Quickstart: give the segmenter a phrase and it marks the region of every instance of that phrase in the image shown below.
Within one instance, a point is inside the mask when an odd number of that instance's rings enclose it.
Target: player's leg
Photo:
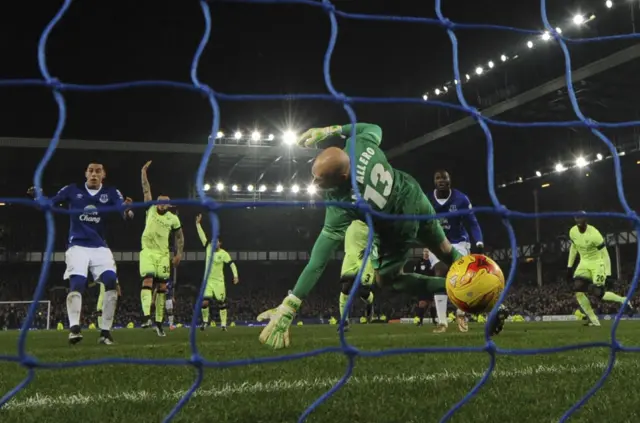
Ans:
[[[167,299],[165,305],[166,311],[167,313],[170,330],[174,330],[175,328],[175,324],[173,310],[173,299]]]
[[[82,305],[82,294],[86,288],[87,284],[87,278],[90,259],[85,247],[73,246],[66,251],[65,256],[66,268],[64,276],[64,280],[69,280],[70,286],[66,301],[70,332],[69,335],[69,342],[74,345],[82,340],[80,321]]]
[[[156,273],[156,267],[153,252],[143,248],[139,255],[139,269],[142,282],[142,286],[140,294],[141,304],[143,317],[142,328],[147,328],[151,326],[151,307],[153,299],[153,292],[152,294],[154,280]]]
[[[166,282],[170,276],[170,256],[168,253],[158,258],[158,264],[156,274],[157,274],[156,285],[155,314],[156,332],[158,336],[163,337],[166,335],[163,329],[164,315],[166,300],[167,287]]]
[[[205,330],[205,328],[209,325],[210,319],[210,308],[214,298],[214,294],[213,287],[211,280],[207,280],[206,283],[203,300],[201,307],[202,323],[201,330]]]
[[[97,302],[96,311],[97,321],[98,327],[101,327],[103,303],[104,299],[105,288],[103,283],[99,281],[98,283],[99,287],[99,294]]]
[[[587,325],[600,326],[598,319],[593,310],[588,296],[586,295],[589,290],[589,286],[592,285],[592,277],[590,269],[581,262],[576,269],[573,276],[574,284],[573,289],[578,303],[583,312],[586,314],[589,321]]]
[[[227,331],[228,304],[226,296],[226,289],[224,281],[216,281],[213,285],[214,296],[217,302],[222,330]]]
[[[421,326],[423,325],[423,321],[426,313],[426,309],[428,308],[429,302],[427,299],[419,299],[417,305],[415,309],[415,322],[417,326]]]
[[[627,297],[617,295],[610,290],[613,284],[613,281],[609,281],[606,275],[604,265],[602,264],[595,264],[591,267],[594,283],[589,287],[592,294],[604,301],[615,302],[623,304]],[[636,312],[630,301],[625,311],[631,316]]]
[[[345,253],[341,267],[339,304],[340,318],[346,315],[345,320],[345,330],[348,330],[349,321],[348,320],[348,311],[346,308],[348,297],[354,282],[362,264],[360,256],[362,252],[362,246],[358,244],[357,233],[354,226],[350,226],[347,230],[345,236],[345,245],[344,249]]]
[[[99,343],[110,345],[113,341],[111,334],[117,303],[118,294],[117,293],[117,277],[115,263],[111,250],[107,248],[98,248],[93,250],[89,268],[93,275],[95,280],[100,280],[104,288],[104,294],[102,308],[102,316],[99,327],[101,331]]]
[[[375,279],[375,272],[372,264],[371,259],[369,259],[363,272],[360,289],[360,296],[361,300],[365,302],[366,306],[365,317],[368,323],[372,320],[374,298],[375,298],[374,294],[372,290],[373,282]]]

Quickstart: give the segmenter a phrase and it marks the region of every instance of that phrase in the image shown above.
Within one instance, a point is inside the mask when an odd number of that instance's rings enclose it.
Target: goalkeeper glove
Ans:
[[[280,349],[290,346],[290,341],[289,328],[295,316],[301,305],[301,300],[292,294],[289,294],[271,317],[271,319],[267,326],[263,329],[259,337],[260,342],[269,346],[275,349]]]
[[[337,125],[321,128],[312,128],[308,130],[301,135],[297,141],[297,145],[310,148],[311,147],[316,147],[318,143],[332,136],[336,135],[340,135],[342,131],[342,126]]]

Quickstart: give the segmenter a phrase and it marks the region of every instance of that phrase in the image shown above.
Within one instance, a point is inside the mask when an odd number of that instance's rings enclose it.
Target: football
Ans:
[[[453,304],[462,311],[474,314],[490,312],[504,289],[505,284],[503,272],[497,264],[490,258],[481,254],[471,254],[454,262],[448,272],[446,279],[446,288],[448,297]]]

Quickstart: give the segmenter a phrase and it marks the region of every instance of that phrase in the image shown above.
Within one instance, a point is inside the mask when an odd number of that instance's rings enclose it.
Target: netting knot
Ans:
[[[20,362],[22,366],[29,368],[29,369],[37,367],[38,365],[37,359],[34,357],[29,355],[25,355],[21,360]]]
[[[445,29],[453,31],[456,27],[456,24],[449,19],[447,18],[441,18],[440,21],[441,24]]]
[[[505,206],[501,204],[497,204],[499,205],[495,206],[495,214],[497,214],[501,216],[501,217],[505,219],[509,217],[510,213],[509,209]]]
[[[323,0],[322,3],[323,10],[328,13],[335,13],[336,9],[336,7],[328,0]]]
[[[64,87],[63,83],[57,78],[53,77],[47,81],[47,85],[53,89],[53,90],[57,90],[59,91],[63,89]]]
[[[611,346],[612,352],[622,351],[624,348],[617,339],[613,339],[612,342]]]
[[[343,104],[344,105],[349,104],[352,102],[351,101],[348,96],[347,97],[344,93],[338,92],[336,92],[333,96],[337,103],[338,102]]]
[[[202,205],[207,208],[208,211],[213,212],[217,211],[220,207],[220,205],[213,199],[209,197],[205,197],[202,202]]]
[[[640,219],[638,219],[637,213],[633,210],[629,210],[631,211],[627,212],[627,217],[628,215],[630,219],[634,220],[637,224],[640,223]]]
[[[583,121],[589,129],[598,129],[599,127],[599,123],[596,121],[590,118],[585,118]]]
[[[37,196],[36,200],[38,204],[42,211],[50,211],[53,206],[53,204],[48,197],[47,197],[43,195],[38,197]]]
[[[490,339],[488,339],[485,345],[485,346],[484,350],[491,355],[495,355],[497,350],[497,345]]]
[[[193,354],[190,359],[188,364],[200,369],[204,367],[204,361],[200,355],[198,354]]]
[[[215,97],[215,91],[209,86],[205,84],[198,84],[197,87],[202,96],[206,98]]]
[[[470,115],[477,121],[479,121],[483,119],[481,112],[476,108],[472,107],[468,107],[467,110]]]
[[[357,210],[358,210],[366,214],[371,212],[372,210],[371,206],[361,197],[359,198],[358,198],[355,204]]]
[[[355,357],[359,355],[359,351],[357,348],[347,344],[342,347],[342,352],[349,357]]]

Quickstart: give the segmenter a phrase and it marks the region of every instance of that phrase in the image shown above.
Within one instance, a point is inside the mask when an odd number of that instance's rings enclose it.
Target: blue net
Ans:
[[[561,36],[548,22],[545,0],[540,1],[540,10],[545,29],[558,43],[564,54],[566,70],[565,74],[569,97],[577,120],[562,122],[540,122],[522,123],[501,121],[485,117],[465,100],[460,83],[455,86],[460,105],[409,98],[351,97],[336,90],[332,83],[330,64],[338,33],[337,17],[356,20],[411,22],[439,26],[447,32],[452,45],[454,77],[458,81],[462,80],[459,68],[456,30],[487,29],[540,35],[539,31],[495,25],[454,23],[444,16],[441,9],[442,0],[434,1],[437,19],[350,13],[339,11],[329,0],[239,0],[250,3],[287,3],[316,8],[327,14],[331,24],[331,34],[324,59],[324,77],[328,94],[244,95],[227,94],[215,91],[198,80],[198,66],[200,58],[209,41],[211,30],[210,8],[207,1],[199,1],[206,27],[191,64],[191,84],[168,81],[137,81],[100,85],[85,85],[62,82],[50,74],[47,65],[47,43],[50,33],[63,18],[73,0],[66,0],[41,35],[38,46],[38,61],[42,79],[0,80],[0,86],[41,86],[50,88],[58,108],[58,122],[50,143],[34,174],[33,183],[37,193],[36,202],[19,198],[0,198],[0,202],[39,207],[45,215],[47,228],[46,249],[38,283],[27,317],[23,323],[16,356],[0,356],[0,361],[19,363],[28,370],[27,377],[0,399],[1,408],[34,379],[36,369],[57,369],[108,364],[134,364],[192,366],[198,373],[191,387],[164,420],[170,422],[189,400],[202,383],[205,368],[224,368],[252,364],[293,360],[333,352],[343,352],[348,358],[348,364],[343,377],[330,389],[309,406],[299,418],[301,422],[348,381],[353,371],[356,357],[377,357],[394,354],[464,352],[481,352],[489,355],[490,363],[483,376],[472,389],[442,417],[441,421],[447,421],[485,386],[495,367],[498,354],[519,355],[549,354],[580,349],[603,347],[610,348],[608,364],[600,378],[577,403],[564,413],[560,421],[565,421],[591,398],[602,386],[613,369],[618,351],[640,352],[640,347],[625,347],[616,340],[616,332],[627,301],[621,307],[612,326],[610,342],[586,343],[546,349],[505,349],[497,347],[490,338],[489,329],[485,328],[485,344],[481,347],[424,348],[394,349],[374,352],[360,351],[346,341],[341,321],[340,346],[284,356],[217,362],[207,360],[199,353],[196,341],[196,332],[199,304],[202,300],[205,286],[204,280],[194,310],[190,333],[191,358],[156,360],[109,358],[63,363],[45,362],[28,355],[25,348],[29,328],[36,314],[37,302],[43,296],[55,240],[54,213],[78,213],[82,212],[57,208],[42,192],[42,175],[56,149],[66,121],[65,91],[116,91],[142,87],[175,88],[193,91],[207,97],[212,110],[211,135],[218,132],[220,120],[218,100],[236,101],[319,100],[342,104],[351,122],[358,122],[351,104],[359,103],[413,103],[457,109],[472,116],[485,134],[487,146],[487,179],[492,207],[474,207],[473,213],[492,213],[501,217],[508,233],[512,251],[516,251],[516,237],[510,222],[511,218],[530,219],[538,217],[573,217],[575,212],[524,213],[510,210],[501,205],[494,188],[494,146],[489,124],[517,127],[586,127],[607,146],[613,157],[617,194],[625,213],[587,213],[587,216],[625,219],[634,223],[636,232],[640,230],[640,220],[629,206],[624,193],[619,156],[615,146],[599,129],[640,126],[640,121],[612,123],[597,122],[585,116],[579,107],[572,83],[571,57],[566,44],[640,37],[640,33],[583,39],[572,39]],[[208,208],[211,220],[214,246],[219,233],[219,223],[215,213],[220,209],[246,207],[249,203],[220,204],[207,196],[204,190],[205,170],[215,147],[215,136],[210,136],[197,173],[197,189],[200,200],[172,200],[172,204],[199,205]],[[372,228],[372,217],[383,219],[432,219],[437,216],[402,216],[381,214],[371,209],[359,194],[355,180],[355,168],[352,167],[352,183],[357,194],[357,203],[324,203],[347,208],[358,208],[365,212],[368,225]],[[505,289],[497,303],[502,304],[514,279],[517,255],[512,253],[511,265]],[[640,271],[640,248],[634,273],[627,297],[631,298],[636,288]],[[347,305],[349,309],[359,286],[363,266],[350,293]],[[284,202],[250,203],[259,207],[292,205]],[[365,257],[370,255],[374,231],[370,231]],[[467,210],[444,214],[438,217],[468,214]],[[142,207],[157,203],[135,203],[131,207]],[[497,306],[487,320],[496,318]]]

